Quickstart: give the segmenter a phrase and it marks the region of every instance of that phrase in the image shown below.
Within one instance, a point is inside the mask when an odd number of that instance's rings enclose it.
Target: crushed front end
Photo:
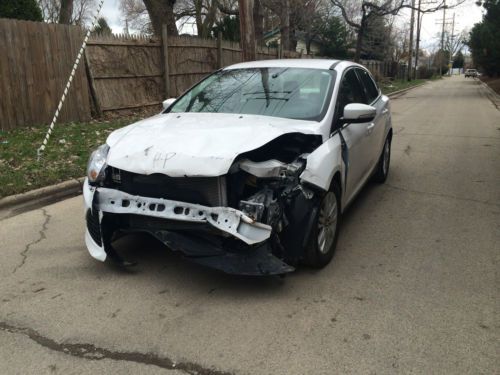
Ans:
[[[91,256],[101,261],[110,258],[121,263],[125,262],[112,244],[116,235],[137,232],[146,232],[158,239],[173,251],[179,252],[194,262],[232,274],[253,275],[267,275],[284,274],[292,271],[303,255],[317,202],[315,192],[302,184],[299,177],[305,168],[307,151],[313,146],[303,141],[303,137],[299,137],[292,151],[281,147],[270,147],[275,158],[269,158],[269,151],[265,148],[240,155],[233,163],[227,174],[215,177],[170,177],[164,174],[143,175],[105,165],[100,175],[94,182],[87,179],[84,188],[84,196],[87,222],[86,243]]]

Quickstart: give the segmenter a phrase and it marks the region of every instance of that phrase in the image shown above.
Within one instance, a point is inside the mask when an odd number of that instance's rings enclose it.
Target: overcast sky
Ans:
[[[480,22],[482,19],[482,8],[477,6],[475,3],[476,0],[466,0],[464,3],[454,8],[446,10],[446,18],[448,31],[451,33],[453,16],[455,13],[455,27],[454,32],[456,36],[463,30],[470,30],[474,24]],[[440,37],[442,28],[443,14],[443,10],[437,12],[425,14],[422,20],[421,43],[421,48],[431,50],[440,44]],[[405,12],[405,14],[401,14],[402,20],[409,22],[410,12]]]
[[[466,0],[464,3],[456,8],[447,10],[446,15],[447,21],[450,21],[449,30],[451,33],[451,21],[455,13],[455,35],[465,29],[470,30],[474,24],[481,21],[482,17],[482,13],[481,8],[475,5],[475,0]],[[430,50],[439,45],[443,12],[438,12],[424,15],[423,20],[421,36],[421,48]],[[105,0],[102,11],[101,12],[114,32],[119,33],[123,32],[124,23],[119,8],[119,0]],[[406,11],[401,13],[398,21],[402,23],[409,22],[410,12]],[[454,0],[449,0],[450,4]]]

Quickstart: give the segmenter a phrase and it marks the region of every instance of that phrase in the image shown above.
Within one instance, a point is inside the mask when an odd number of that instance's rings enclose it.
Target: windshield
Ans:
[[[328,70],[297,68],[252,68],[248,69],[224,70],[213,74],[183,95],[169,110],[173,113],[190,112],[227,113],[240,114],[252,114],[288,118],[320,121],[326,113],[331,96],[335,72]]]

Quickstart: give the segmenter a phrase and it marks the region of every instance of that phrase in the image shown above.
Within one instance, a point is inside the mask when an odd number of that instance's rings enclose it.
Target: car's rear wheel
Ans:
[[[373,180],[379,183],[383,183],[386,181],[389,171],[390,162],[391,148],[391,141],[390,137],[387,137],[380,157],[376,168],[373,176]]]
[[[321,268],[327,265],[331,260],[335,251],[338,238],[339,227],[341,214],[340,209],[340,189],[336,183],[334,183],[331,190],[326,193],[322,198],[319,204],[315,219],[314,224],[311,230],[310,236],[304,259],[304,264],[317,268]]]

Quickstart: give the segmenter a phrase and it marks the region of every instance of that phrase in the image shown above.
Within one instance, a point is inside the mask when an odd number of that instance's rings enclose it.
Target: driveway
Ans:
[[[84,222],[81,196],[0,221],[0,373],[75,374],[115,373],[187,374],[394,374],[403,373],[494,374],[500,367],[498,352],[500,300],[498,270],[500,246],[500,114],[478,81],[466,80],[461,76],[434,81],[392,100],[394,134],[391,170],[386,185],[367,185],[345,216],[334,262],[320,272],[304,268],[284,279],[232,277],[195,265],[167,252],[153,240],[140,236],[122,239],[122,250],[140,263],[133,271],[125,272],[92,260],[83,244]]]

